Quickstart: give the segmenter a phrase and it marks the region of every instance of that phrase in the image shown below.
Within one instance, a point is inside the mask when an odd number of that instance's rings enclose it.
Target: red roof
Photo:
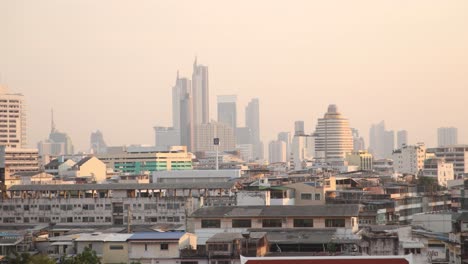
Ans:
[[[408,255],[406,256],[352,256],[346,257],[342,256],[338,257],[275,257],[257,257],[247,258],[241,257],[241,264],[281,264],[285,263],[290,264],[374,264],[378,263],[393,264],[412,264],[412,255]]]

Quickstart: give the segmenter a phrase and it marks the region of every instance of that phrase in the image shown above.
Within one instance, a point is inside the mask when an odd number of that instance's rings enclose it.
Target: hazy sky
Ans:
[[[436,128],[440,126],[455,126],[459,128],[459,140],[468,144],[468,117],[466,107],[468,99],[468,1],[395,0],[287,1],[258,0],[232,1],[188,1],[46,0],[0,0],[0,71],[3,82],[10,90],[24,93],[28,106],[28,140],[31,147],[48,136],[50,128],[50,109],[54,107],[57,128],[70,134],[78,150],[88,149],[91,130],[100,129],[109,145],[140,143],[154,144],[153,125],[171,125],[171,91],[178,68],[182,76],[191,77],[193,60],[196,54],[200,63],[208,65],[210,73],[211,117],[216,118],[216,94],[238,94],[239,125],[244,125],[244,108],[251,97],[259,97],[261,106],[261,135],[265,142],[272,139],[281,131],[292,131],[294,120],[305,120],[307,132],[313,132],[317,119],[325,113],[328,104],[334,103],[366,139],[370,125],[384,119],[390,129],[408,129],[410,142],[422,141],[432,145],[436,142]]]

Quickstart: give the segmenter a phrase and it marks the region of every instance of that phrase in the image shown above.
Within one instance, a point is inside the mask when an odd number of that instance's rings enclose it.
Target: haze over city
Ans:
[[[313,133],[318,118],[323,116],[329,104],[336,104],[342,114],[349,118],[351,126],[357,128],[367,141],[370,125],[385,120],[388,130],[408,129],[410,143],[421,141],[435,147],[437,127],[458,126],[460,143],[468,143],[468,122],[463,108],[468,97],[468,1],[316,1],[276,2],[268,1],[204,2],[186,1],[0,1],[0,83],[9,87],[10,91],[24,93],[28,108],[28,145],[34,147],[38,141],[45,139],[50,131],[50,108],[54,109],[57,129],[67,132],[72,138],[77,150],[88,150],[90,132],[98,129],[102,131],[109,145],[136,144],[154,144],[153,125],[171,126],[171,93],[178,69],[181,76],[191,77],[194,58],[209,67],[211,118],[216,120],[216,95],[238,94],[238,123],[244,123],[243,109],[253,96],[260,99],[261,137],[265,144],[281,131],[293,131],[295,120],[305,120],[306,132]]]

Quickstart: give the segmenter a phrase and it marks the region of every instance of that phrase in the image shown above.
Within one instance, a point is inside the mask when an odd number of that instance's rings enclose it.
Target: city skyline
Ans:
[[[105,3],[96,4],[93,12],[88,10],[89,4],[76,2],[72,9],[70,4],[44,1],[22,5],[16,1],[0,2],[0,31],[7,40],[0,50],[0,71],[3,84],[8,86],[11,92],[23,94],[27,104],[28,120],[28,146],[33,147],[48,136],[49,128],[48,112],[55,108],[55,117],[62,131],[67,131],[78,150],[88,150],[89,134],[97,129],[103,132],[109,145],[135,144],[154,144],[153,126],[171,126],[171,91],[175,72],[179,69],[182,76],[191,76],[191,61],[196,57],[210,68],[210,119],[216,119],[216,95],[238,94],[238,124],[244,122],[242,110],[251,98],[260,98],[261,126],[261,140],[265,143],[276,138],[278,131],[293,131],[294,120],[305,120],[306,133],[312,133],[318,119],[329,104],[336,104],[350,121],[350,126],[358,129],[368,143],[370,126],[383,120],[391,130],[408,130],[410,145],[421,141],[430,146],[437,146],[437,127],[453,126],[459,128],[459,143],[468,143],[467,125],[460,114],[468,83],[467,70],[468,20],[463,11],[467,3],[427,3],[423,2],[386,4],[367,1],[341,4],[354,11],[353,15],[334,9],[333,3],[310,4],[303,2],[285,12],[282,4],[271,4],[263,22],[254,19],[263,6],[261,2],[252,4],[250,9],[240,13],[248,3],[230,7],[229,13],[214,2],[198,5],[187,3],[187,10],[177,10],[188,16],[172,25],[163,20],[174,15],[178,3],[145,3],[134,6],[129,16],[134,19],[120,22],[119,18],[129,9],[123,2],[115,2],[114,13],[107,12]],[[332,16],[343,16],[333,23],[319,12],[333,10]],[[194,21],[193,10],[202,10],[211,5],[210,12],[203,10],[204,17]],[[177,36],[161,27],[174,25],[178,30]],[[210,29],[199,27],[216,19],[219,23]],[[157,41],[186,38],[184,44]],[[244,44],[234,39],[243,37],[255,40]],[[93,117],[77,125],[76,120],[84,116]],[[131,37],[132,41],[122,39],[119,30]],[[213,37],[227,31],[231,36],[224,35],[215,41]],[[214,14],[216,10],[223,11],[223,19]],[[377,16],[385,11],[396,16]],[[146,29],[141,32],[132,29],[140,26]],[[279,21],[289,20],[289,24],[282,26]],[[251,29],[245,28],[242,23],[251,23]],[[375,9],[374,16],[368,13],[370,7]],[[259,27],[267,29],[257,35]],[[62,21],[61,25],[54,23],[58,18]],[[419,17],[410,16],[417,10]],[[159,37],[150,38],[148,32]]]

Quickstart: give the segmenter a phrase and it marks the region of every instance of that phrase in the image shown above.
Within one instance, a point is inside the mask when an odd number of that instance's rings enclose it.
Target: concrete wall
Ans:
[[[253,206],[255,205],[266,206],[270,205],[270,192],[268,191],[239,191],[236,196],[237,206]]]

